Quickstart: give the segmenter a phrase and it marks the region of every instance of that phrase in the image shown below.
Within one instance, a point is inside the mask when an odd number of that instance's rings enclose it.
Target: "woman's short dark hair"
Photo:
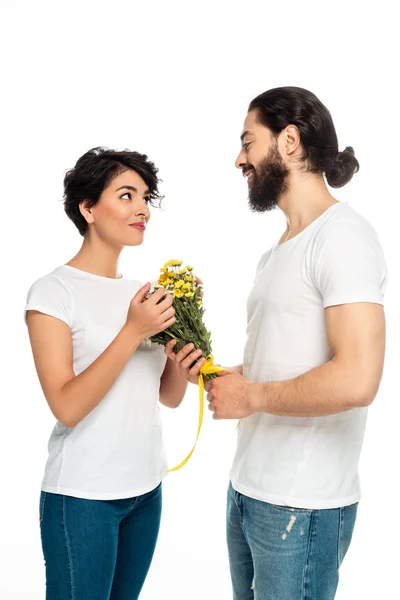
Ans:
[[[339,152],[337,136],[330,112],[314,94],[302,88],[294,87],[280,87],[268,91],[254,98],[249,106],[249,111],[256,110],[258,117],[258,121],[267,127],[276,135],[290,125],[295,125],[299,129],[301,143],[304,150],[302,159],[307,162],[308,170],[315,173],[325,173],[326,178],[329,185],[336,188],[341,187],[350,181],[355,172],[359,171],[359,164],[356,158],[352,147],[346,147],[344,151]]]
[[[130,169],[142,177],[149,189],[149,201],[152,206],[160,206],[162,198],[158,191],[158,185],[160,181],[157,176],[158,170],[145,154],[127,150],[118,151],[101,147],[97,147],[90,150],[80,157],[75,166],[66,173],[64,180],[64,208],[66,213],[76,226],[82,236],[86,233],[88,225],[80,210],[79,205],[86,200],[88,207],[92,207],[98,202],[103,191],[111,182],[115,178],[123,172]]]

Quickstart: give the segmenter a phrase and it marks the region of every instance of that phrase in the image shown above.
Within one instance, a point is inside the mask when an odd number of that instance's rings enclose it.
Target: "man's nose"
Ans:
[[[243,168],[246,163],[246,162],[243,150],[241,150],[235,162],[235,166],[240,169],[244,169]]]

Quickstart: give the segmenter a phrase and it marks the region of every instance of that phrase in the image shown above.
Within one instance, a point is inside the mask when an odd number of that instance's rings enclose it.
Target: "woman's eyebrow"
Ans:
[[[137,193],[138,189],[133,186],[128,185],[124,185],[120,187],[115,191],[119,191],[123,189],[127,189],[136,193]],[[148,195],[150,193],[148,188],[146,191],[145,189],[144,195]]]

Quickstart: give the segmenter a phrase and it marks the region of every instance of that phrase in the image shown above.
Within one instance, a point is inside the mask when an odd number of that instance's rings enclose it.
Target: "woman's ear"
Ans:
[[[79,204],[79,208],[82,215],[84,217],[88,224],[92,224],[94,222],[94,218],[92,210],[92,207],[89,206],[89,202],[88,200],[84,200]]]

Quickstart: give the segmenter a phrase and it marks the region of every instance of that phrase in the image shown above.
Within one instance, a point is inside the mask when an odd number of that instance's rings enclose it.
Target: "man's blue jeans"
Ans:
[[[161,483],[156,489],[139,497],[120,500],[88,500],[44,492],[41,493],[40,510],[41,536],[46,568],[46,600],[137,600],[151,563],[158,535],[161,515],[162,493]]]
[[[235,491],[230,483],[228,493],[227,518],[227,538],[234,600],[333,600],[337,589],[339,568],[349,547],[356,518],[357,504],[335,509],[314,510],[300,509],[278,506],[250,498]]]

